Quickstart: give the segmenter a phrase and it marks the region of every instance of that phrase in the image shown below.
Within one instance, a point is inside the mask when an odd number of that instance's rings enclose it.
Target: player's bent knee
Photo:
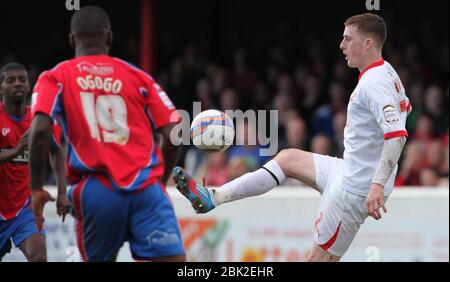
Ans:
[[[282,170],[285,175],[289,177],[292,177],[294,173],[292,171],[293,164],[298,163],[299,162],[306,157],[307,152],[303,151],[299,149],[295,149],[289,148],[291,149],[284,149],[279,152],[275,157],[274,159],[278,164]],[[294,167],[296,167],[295,164]]]

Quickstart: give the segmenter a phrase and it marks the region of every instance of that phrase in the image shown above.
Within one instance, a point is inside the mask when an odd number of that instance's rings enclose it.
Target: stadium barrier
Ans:
[[[296,187],[280,187],[264,195],[223,205],[207,214],[197,215],[186,200],[173,188],[167,189],[174,205],[179,221],[189,261],[304,261],[308,251],[312,245],[312,237],[314,230],[314,221],[320,198],[318,193],[312,190]],[[396,188],[387,203],[388,212],[379,222],[369,217],[362,226],[355,240],[342,261],[449,261],[449,188],[436,188],[416,187],[416,188]],[[79,254],[75,244],[74,221],[72,216],[68,215],[64,224],[56,214],[55,203],[50,203],[45,210],[48,254],[49,261],[80,261]],[[25,257],[15,248],[5,257],[4,261],[25,261]],[[132,261],[127,242],[119,252],[118,261]],[[56,196],[56,187],[46,187],[52,194]],[[165,233],[159,232],[159,239],[164,239]]]

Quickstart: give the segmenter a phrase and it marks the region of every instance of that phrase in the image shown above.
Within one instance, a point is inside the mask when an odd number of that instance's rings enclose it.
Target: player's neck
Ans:
[[[75,57],[87,56],[98,55],[107,55],[108,53],[104,48],[96,47],[92,48],[80,48],[75,50]]]
[[[382,60],[382,55],[378,53],[372,55],[367,57],[364,61],[358,68],[360,72],[360,73],[364,72],[367,68],[368,67],[374,63],[379,61]]]
[[[21,103],[16,103],[9,101],[5,99],[4,102],[4,108],[8,115],[16,117],[23,117],[26,113],[26,101],[20,102]]]

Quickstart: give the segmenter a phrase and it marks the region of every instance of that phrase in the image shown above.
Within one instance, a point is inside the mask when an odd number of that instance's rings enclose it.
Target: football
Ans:
[[[235,135],[235,131],[232,119],[227,115],[225,113],[218,110],[206,110],[197,115],[191,123],[191,138],[194,145],[198,148],[208,152],[221,152],[227,150],[232,145]]]

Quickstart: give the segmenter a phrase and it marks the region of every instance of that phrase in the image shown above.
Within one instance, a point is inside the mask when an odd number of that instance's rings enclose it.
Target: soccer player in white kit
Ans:
[[[358,83],[350,98],[347,111],[347,123],[344,134],[345,149],[343,159],[312,153],[296,149],[283,150],[261,168],[256,171],[246,174],[216,189],[209,189],[200,185],[180,167],[176,167],[173,171],[174,180],[178,190],[190,200],[195,210],[199,213],[207,212],[219,204],[265,193],[280,184],[288,177],[297,179],[317,190],[322,195],[318,212],[314,224],[315,229],[314,238],[315,243],[308,257],[308,261],[339,261],[350,245],[364,220],[370,215],[377,220],[381,219],[381,209],[386,213],[385,202],[393,190],[394,181],[397,170],[397,164],[408,134],[405,128],[406,119],[411,107],[399,77],[391,65],[382,59],[382,47],[387,35],[385,21],[379,16],[369,13],[349,17],[344,23],[345,27],[340,47],[350,68],[358,68],[360,72]]]

